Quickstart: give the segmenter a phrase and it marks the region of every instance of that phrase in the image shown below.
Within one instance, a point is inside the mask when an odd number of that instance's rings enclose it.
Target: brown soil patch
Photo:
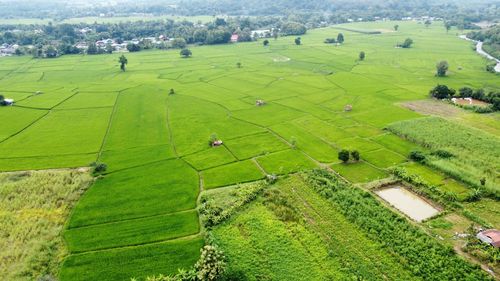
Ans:
[[[472,99],[470,103],[468,100],[462,99],[456,99],[456,103],[462,105],[480,106],[485,107],[489,106],[489,104],[485,102],[479,100],[473,99]]]
[[[444,117],[453,117],[458,116],[463,110],[445,102],[434,100],[421,100],[419,101],[415,101],[407,102],[400,104],[404,107],[416,112],[428,115],[434,115]]]

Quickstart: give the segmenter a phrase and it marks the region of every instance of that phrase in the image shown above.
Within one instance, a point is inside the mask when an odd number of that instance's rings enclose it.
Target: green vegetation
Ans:
[[[49,170],[45,171],[37,171],[6,173],[0,173],[0,247],[3,251],[0,251],[0,275],[7,280],[38,280],[42,278],[54,278],[58,276],[61,258],[68,253],[62,236],[64,224],[73,206],[82,194],[92,182],[92,178],[86,170],[79,171],[75,170]]]
[[[485,188],[498,195],[498,173],[497,168],[500,164],[500,141],[494,136],[484,132],[450,122],[441,118],[431,117],[405,121],[392,124],[387,128],[406,139],[413,141],[431,150],[447,150],[455,156],[447,159],[431,155],[427,156],[427,164],[437,168],[473,186],[480,186],[480,178],[486,178]]]
[[[498,113],[460,116],[470,128],[457,125],[450,113],[450,121],[422,123],[422,115],[406,108],[409,101],[428,99],[428,90],[443,79],[434,76],[434,63],[445,57],[452,63],[446,83],[451,86],[498,91],[497,77],[483,71],[485,61],[470,49],[470,45],[436,23],[428,27],[414,22],[381,22],[350,23],[309,31],[301,36],[301,46],[295,46],[293,37],[278,37],[265,49],[260,41],[212,46],[195,46],[186,42],[195,55],[187,60],[178,55],[180,50],[152,50],[127,53],[126,72],[119,71],[118,55],[67,55],[52,59],[35,59],[24,56],[0,58],[0,90],[3,96],[17,100],[14,106],[0,107],[0,171],[86,167],[96,162],[95,182],[77,203],[63,231],[68,247],[59,276],[60,280],[127,280],[132,277],[142,281],[145,277],[176,274],[179,269],[190,269],[198,259],[203,240],[205,215],[213,215],[214,233],[224,228],[235,247],[250,247],[248,251],[226,251],[229,273],[236,274],[245,268],[256,277],[308,279],[349,278],[358,271],[364,278],[389,279],[429,279],[443,277],[432,257],[428,273],[421,262],[416,265],[397,248],[396,254],[341,210],[310,192],[299,194],[324,214],[324,219],[302,203],[291,188],[278,192],[256,187],[245,190],[246,183],[264,179],[277,185],[305,169],[329,167],[360,188],[375,180],[388,181],[389,169],[406,165],[447,196],[452,192],[458,201],[468,200],[461,215],[495,223],[479,206],[497,186]],[[235,194],[221,196],[228,204],[212,199],[214,209],[197,217],[196,209],[208,201],[198,195],[227,190]],[[446,173],[432,173],[406,158],[414,150],[422,151],[428,165],[442,168]],[[219,24],[210,40],[219,40],[236,23],[218,19],[209,24]],[[409,36],[419,43],[406,50],[392,48]],[[339,26],[345,40],[340,46],[323,44],[324,38],[338,38]],[[451,264],[455,258],[442,255],[445,271],[455,276]],[[210,148],[206,141],[215,132],[222,145]],[[386,221],[399,218],[382,216],[385,226],[372,226],[379,233],[385,233]],[[348,150],[349,162],[344,164],[337,157],[342,149]],[[133,24],[138,32],[155,24],[146,22]],[[233,224],[240,220],[256,227],[251,231]],[[365,50],[368,60],[359,62],[359,50]],[[450,170],[460,175],[459,182],[449,179]],[[387,127],[401,135],[407,135],[406,140],[383,129]],[[410,239],[428,242],[421,234]],[[341,28],[378,32],[376,35]],[[318,225],[311,224],[305,214],[311,215]],[[243,240],[249,232],[255,240]],[[195,29],[187,29],[186,34],[194,34]],[[174,30],[186,26],[173,24]],[[401,27],[393,33],[394,23]],[[426,259],[411,250],[417,258]],[[244,68],[234,67],[239,61]]]

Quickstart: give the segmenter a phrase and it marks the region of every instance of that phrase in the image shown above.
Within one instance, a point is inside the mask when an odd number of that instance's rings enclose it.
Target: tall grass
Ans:
[[[447,158],[441,158],[434,156],[430,157],[428,163],[431,166],[439,169],[471,185],[476,187],[480,186],[480,179],[485,177],[486,181],[485,187],[496,194],[500,194],[499,183],[500,174],[498,170],[500,166],[500,139],[493,135],[471,128],[450,122],[441,118],[433,117],[403,121],[394,123],[388,126],[388,129],[404,138],[417,143],[432,150],[445,150],[453,154],[453,157]]]
[[[41,277],[57,276],[59,264],[66,252],[61,233],[71,208],[92,181],[92,177],[86,171],[64,170],[52,170],[48,171],[36,171],[9,173],[0,173],[0,275],[3,280],[35,280]]]

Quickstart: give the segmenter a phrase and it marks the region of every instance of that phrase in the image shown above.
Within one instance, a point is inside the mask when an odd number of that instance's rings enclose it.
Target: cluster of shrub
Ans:
[[[218,281],[240,280],[226,274],[227,264],[227,259],[222,250],[212,241],[211,241],[200,250],[200,257],[193,267],[187,270],[183,269],[178,269],[178,274],[168,275],[161,274],[154,276],[150,276],[146,277],[145,281],[213,281],[220,280]],[[137,281],[137,278],[131,278],[130,281]]]
[[[360,155],[359,151],[355,150],[350,151],[345,149],[342,149],[342,150],[338,152],[338,159],[342,161],[344,163],[346,163],[351,159],[356,162],[360,160]]]
[[[397,47],[402,48],[410,48],[413,43],[414,43],[412,39],[411,38],[407,38],[403,43],[399,43],[398,42]]]
[[[324,43],[329,44],[342,44],[344,41],[344,35],[341,33],[340,32],[337,36],[337,38],[326,38],[324,41]]]
[[[251,202],[256,199],[258,195],[262,192],[267,185],[263,183],[257,183],[245,186],[245,188],[237,188],[231,193],[233,200],[229,206],[223,206],[216,200],[214,200],[206,196],[201,197],[201,203],[199,210],[204,227],[209,229],[219,224],[229,218],[237,210],[246,204]],[[271,179],[267,181],[270,185],[275,182],[275,179]],[[274,178],[271,175],[270,178]]]
[[[456,90],[445,85],[438,85],[431,89],[429,93],[433,98],[439,99],[450,99],[454,97],[461,98],[471,98],[485,102],[491,105],[487,107],[483,107],[465,106],[465,108],[471,108],[480,113],[486,113],[500,110],[500,92],[492,92],[492,91],[487,94],[484,89],[477,89],[475,90],[469,87],[464,87],[460,88],[457,95]]]
[[[365,232],[369,238],[379,242],[401,260],[404,267],[409,269],[414,275],[425,280],[488,280],[487,273],[483,272],[478,265],[471,264],[456,255],[451,246],[445,246],[416,226],[412,225],[405,219],[384,206],[369,192],[355,187],[347,183],[325,170],[317,170],[309,172],[305,178],[317,192],[328,200],[349,220]]]

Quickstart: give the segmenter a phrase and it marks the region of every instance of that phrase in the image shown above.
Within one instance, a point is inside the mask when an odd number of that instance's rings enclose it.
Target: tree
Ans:
[[[365,59],[365,55],[366,56],[364,51],[361,51],[359,54],[359,60],[362,61]]]
[[[217,280],[222,276],[226,269],[225,257],[222,251],[220,251],[217,247],[209,245],[205,245],[200,251],[201,255],[199,259],[195,264],[195,268],[198,273],[197,276],[199,281],[213,281]]]
[[[1,106],[5,105],[5,97],[2,95],[0,95],[0,105],[3,105]]]
[[[192,56],[192,54],[191,50],[190,50],[186,48],[185,48],[180,51],[180,55],[184,58],[188,58],[188,57]]]
[[[360,159],[360,155],[359,151],[355,150],[354,150],[350,152],[351,156],[355,161],[359,161]]]
[[[175,38],[172,42],[171,44],[172,48],[183,49],[187,46],[186,40],[183,38]]]
[[[128,62],[127,58],[123,55],[122,55],[119,57],[120,69],[123,71],[127,70],[125,69],[126,64],[128,64]]]
[[[402,48],[410,48],[413,43],[413,40],[411,38],[407,38],[403,43],[399,45]]]
[[[175,93],[175,91],[172,87],[169,91],[169,95],[174,95]]]
[[[53,58],[57,57],[58,53],[56,49],[52,46],[48,46],[45,51],[45,56],[48,58]]]
[[[395,25],[394,26],[394,30],[397,31],[398,31],[399,27],[399,25],[397,24]]]
[[[452,26],[452,23],[447,21],[447,22],[444,23],[445,28],[447,33],[448,33]]]
[[[265,46],[268,46],[269,44],[269,40],[265,39],[263,42],[264,47]]]
[[[455,94],[455,90],[451,88],[449,88],[445,85],[437,85],[437,86],[432,89],[431,88],[430,95],[433,97],[439,99],[446,99],[451,97]]]
[[[469,87],[463,87],[459,89],[459,96],[462,98],[468,97],[472,97],[473,93],[473,89]]]
[[[432,23],[430,20],[426,20],[424,23],[427,29]]]
[[[441,77],[447,76],[446,75],[449,67],[449,65],[447,61],[441,61],[437,63],[436,68],[436,76]]]
[[[106,53],[111,54],[112,54],[112,53],[114,49],[112,45],[111,44],[107,44],[105,48]]]
[[[303,24],[295,22],[285,22],[281,27],[281,32],[285,35],[302,35],[306,33],[307,32],[307,28]]]
[[[274,40],[277,40],[279,36],[279,32],[277,28],[273,28],[273,29],[272,31]]]
[[[99,162],[94,162],[89,165],[92,167],[92,174],[94,175],[98,175],[104,173],[107,169],[107,164]]]
[[[338,154],[338,159],[345,163],[349,161],[350,154],[348,150],[342,149]]]
[[[296,45],[301,45],[301,37],[296,37],[298,38],[294,38],[296,39],[294,41]]]
[[[241,62],[237,62],[236,65],[237,68],[241,68],[242,67],[242,63]]]
[[[87,50],[87,54],[92,55],[96,54],[98,53],[98,49],[95,43],[91,43],[88,47]]]
[[[344,37],[342,33],[339,33],[337,37],[337,41],[340,45],[341,44],[344,42]]]
[[[129,43],[126,47],[129,52],[137,52],[141,50],[141,48],[138,44]]]

